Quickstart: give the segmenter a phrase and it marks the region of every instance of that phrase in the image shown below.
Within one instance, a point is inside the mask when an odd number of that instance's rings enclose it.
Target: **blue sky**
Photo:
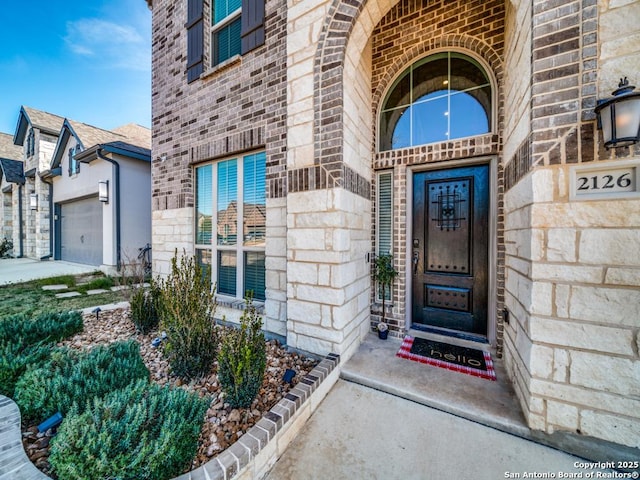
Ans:
[[[0,132],[14,134],[21,104],[109,130],[129,122],[151,127],[151,13],[144,0],[36,0],[31,2],[13,1],[3,2],[0,18]]]

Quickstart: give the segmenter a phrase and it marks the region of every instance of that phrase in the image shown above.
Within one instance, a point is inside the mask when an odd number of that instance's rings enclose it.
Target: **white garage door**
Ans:
[[[92,265],[101,265],[103,258],[102,213],[103,208],[97,197],[93,197],[61,205],[61,259],[71,262]]]

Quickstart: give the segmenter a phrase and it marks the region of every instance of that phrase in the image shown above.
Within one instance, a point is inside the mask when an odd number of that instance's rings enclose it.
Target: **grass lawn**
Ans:
[[[112,278],[92,274],[86,277],[63,276],[31,281],[18,284],[0,286],[0,317],[21,313],[31,315],[52,311],[66,311],[107,304],[126,300],[124,292],[118,291],[86,296],[86,291],[92,289],[108,289],[115,284]],[[68,290],[52,291],[44,291],[41,286],[64,284],[68,286]],[[65,298],[56,298],[55,293],[68,292],[74,290],[83,294],[80,296]]]

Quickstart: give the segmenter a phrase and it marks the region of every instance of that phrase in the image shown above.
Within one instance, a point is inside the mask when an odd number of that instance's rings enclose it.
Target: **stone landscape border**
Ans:
[[[330,353],[269,411],[265,413],[260,421],[244,434],[229,448],[205,464],[176,478],[175,480],[247,480],[261,478],[270,470],[289,444],[301,430],[307,421],[339,378],[340,355]],[[38,470],[29,460],[23,448],[21,438],[20,413],[16,404],[7,397],[0,395],[0,480],[44,480],[50,478]]]

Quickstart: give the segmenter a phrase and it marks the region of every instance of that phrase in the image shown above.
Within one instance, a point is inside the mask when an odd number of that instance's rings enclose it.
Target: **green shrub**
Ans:
[[[66,349],[58,352],[42,367],[29,370],[18,380],[15,390],[15,400],[19,407],[24,418],[30,421],[42,421],[58,411],[65,415],[75,405],[78,412],[82,412],[92,397],[101,397],[115,389],[119,389],[138,379],[148,379],[149,373],[141,358],[137,341],[128,341],[114,343],[108,346],[98,346],[87,352],[76,352]]]
[[[136,328],[140,333],[145,334],[157,328],[159,322],[158,315],[158,303],[160,300],[160,289],[155,281],[151,281],[150,290],[146,290],[142,287],[132,287],[132,291],[130,299],[130,307],[132,320]]]
[[[0,394],[13,398],[15,394],[15,388],[16,384],[19,379],[31,365],[41,364],[49,359],[52,351],[51,345],[33,345],[26,348],[21,348],[21,345],[11,343],[4,341],[0,341]]]
[[[13,244],[12,240],[5,237],[1,240],[0,241],[0,258],[10,257],[13,249]]]
[[[266,353],[264,333],[261,331],[262,321],[249,297],[246,307],[240,320],[240,328],[229,330],[222,340],[218,361],[218,377],[222,388],[226,395],[226,401],[234,408],[248,408],[257,395],[263,381],[266,364]]]
[[[180,389],[171,389],[141,381],[108,395],[103,399],[95,398],[88,406],[85,412],[80,414],[74,410],[65,419],[51,443],[51,454],[49,460],[60,480],[77,479],[161,480],[176,477],[188,469],[197,449],[198,437],[209,401]]]
[[[216,354],[218,341],[213,318],[216,306],[214,292],[211,287],[208,275],[204,274],[199,264],[193,256],[183,255],[178,263],[177,251],[171,262],[171,272],[165,280],[160,281],[161,299],[159,306],[161,325],[168,337],[164,347],[164,352],[174,373],[184,379],[197,378],[208,374],[211,370]]]
[[[10,397],[14,396],[16,382],[29,366],[40,364],[48,359],[51,351],[51,344],[68,337],[82,330],[83,324],[81,315],[77,312],[67,312],[63,313],[45,313],[32,320],[24,315],[17,315],[6,317],[0,321],[0,394],[6,395]]]
[[[5,340],[12,342],[19,341],[26,345],[30,345],[45,342],[55,342],[68,337],[82,330],[83,324],[81,313],[75,312],[44,313],[32,319],[24,315],[13,315],[0,320],[0,341]]]

